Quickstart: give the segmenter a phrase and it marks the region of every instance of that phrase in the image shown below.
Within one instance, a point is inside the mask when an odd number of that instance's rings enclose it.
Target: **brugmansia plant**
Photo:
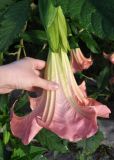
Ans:
[[[98,119],[98,117],[108,118],[110,113],[113,119],[113,112],[111,113],[110,101],[113,105],[114,89],[113,90],[114,79],[114,0],[101,0],[103,1],[95,0],[22,0],[0,0],[0,65],[4,65],[22,58],[26,56],[44,60],[46,61],[46,67],[42,74],[44,79],[54,81],[59,84],[59,88],[55,91],[40,90],[36,93],[31,93],[27,91],[15,91],[8,94],[0,95],[0,160],[21,160],[37,160],[35,159],[46,160],[52,153],[52,159],[61,159],[57,156],[64,153],[70,155],[74,155],[73,159],[79,160],[91,159],[95,159],[96,152],[99,152],[102,158],[105,159],[105,147],[106,147],[106,154],[111,153],[110,151],[111,147],[105,146],[104,146],[102,126],[102,119]],[[108,128],[106,128],[106,133],[107,135]],[[113,155],[108,158],[112,159]]]
[[[45,0],[39,1],[40,12],[41,18],[45,28],[49,44],[49,51],[48,55],[47,66],[45,70],[44,79],[51,80],[57,82],[59,85],[59,89],[56,91],[43,91],[40,97],[32,99],[30,97],[30,104],[32,112],[27,115],[22,117],[18,117],[12,110],[11,121],[11,128],[12,132],[15,136],[20,138],[24,144],[28,144],[34,137],[43,127],[48,129],[54,132],[60,137],[74,142],[93,136],[97,132],[98,128],[97,121],[97,117],[101,117],[108,118],[110,111],[106,106],[87,96],[86,92],[85,81],[80,85],[78,85],[74,77],[72,69],[68,58],[67,53],[70,49],[69,44],[67,38],[67,26],[65,18],[63,13],[61,7],[54,7],[52,2],[49,0],[47,2],[48,6],[46,11],[42,10],[45,4]],[[87,68],[91,65],[92,61],[84,57],[78,48],[78,53],[74,54],[72,58],[76,65],[74,65],[76,71],[79,70],[76,68],[81,68],[80,65],[85,68]],[[48,15],[48,10],[51,10],[55,17],[51,18],[51,15]]]

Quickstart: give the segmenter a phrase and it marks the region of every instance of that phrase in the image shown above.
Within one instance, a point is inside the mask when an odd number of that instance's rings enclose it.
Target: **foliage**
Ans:
[[[77,20],[82,28],[85,30],[90,31],[88,32],[92,33],[101,38],[108,38],[112,40],[114,39],[113,34],[114,36],[114,31],[113,27],[114,23],[113,19],[114,15],[113,11],[114,9],[114,2],[113,0],[109,0],[108,2],[105,0],[103,0],[99,2],[99,0],[79,0],[68,0],[64,1],[58,0],[58,4],[62,6],[66,14],[69,15],[70,13],[70,17]]]
[[[23,1],[22,1],[12,4],[3,15],[1,18],[0,23],[1,26],[0,31],[0,51],[2,51],[6,50],[9,46],[10,45],[11,45],[13,40],[17,37],[17,34],[19,37],[20,30],[21,32],[28,18],[29,10],[29,1],[25,0]]]
[[[102,132],[98,132],[95,136],[92,137],[87,140],[80,141],[77,145],[78,147],[83,149],[83,152],[80,154],[78,155],[77,153],[77,158],[79,155],[81,160],[82,156],[84,159],[86,157],[87,160],[87,157],[91,156],[96,150],[99,146],[101,142],[102,142],[104,138]]]
[[[87,71],[76,74],[76,77],[81,83],[84,79],[87,83],[87,89],[89,96],[99,100],[105,103],[108,103],[108,100],[112,100],[112,95],[114,95],[113,86],[109,83],[109,79],[114,75],[113,69],[114,69],[110,62],[109,62],[103,58],[102,53],[103,51],[112,52],[114,51],[114,0],[104,0],[100,1],[96,0],[40,0],[36,1],[24,0],[0,0],[0,64],[6,64],[10,62],[14,61],[18,58],[23,57],[23,53],[25,53],[25,49],[27,56],[38,58],[46,59],[46,54],[48,51],[48,45],[50,45],[52,50],[57,50],[60,44],[59,43],[60,38],[63,37],[63,39],[61,39],[61,43],[66,50],[80,46],[85,55],[89,56],[91,54],[94,61],[94,65]],[[73,144],[65,140],[61,139],[56,135],[44,129],[40,132],[28,146],[24,146],[18,139],[14,138],[11,133],[9,124],[10,118],[10,108],[16,99],[18,99],[16,110],[17,113],[22,115],[24,106],[29,105],[27,97],[28,93],[22,91],[17,94],[17,92],[12,93],[7,95],[0,95],[0,160],[5,160],[9,159],[14,160],[47,160],[47,153],[53,153],[55,160],[58,154],[63,154],[73,152],[73,148],[76,148],[75,157],[80,157],[80,160],[88,160],[95,152],[100,145],[103,139],[103,135],[101,131],[96,134],[95,136],[83,141]],[[69,44],[65,38],[66,34],[68,36]],[[72,149],[68,146],[74,145]],[[60,16],[60,21],[58,21],[58,16]],[[22,45],[21,40],[25,41]],[[66,19],[64,19],[63,14],[65,15]],[[61,10],[60,5],[64,11]],[[55,31],[57,36],[55,38]],[[52,1],[55,6],[52,5]],[[29,110],[25,111],[28,112]]]

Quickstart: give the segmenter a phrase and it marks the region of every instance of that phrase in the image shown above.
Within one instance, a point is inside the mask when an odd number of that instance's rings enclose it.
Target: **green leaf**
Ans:
[[[67,146],[63,143],[63,140],[58,137],[58,136],[53,133],[48,131],[49,130],[44,129],[40,131],[40,132],[36,137],[39,142],[44,146],[48,148],[50,150],[55,151],[55,150],[60,152],[63,153],[67,152],[68,150]]]
[[[3,52],[1,52],[0,55],[0,65],[3,64]]]
[[[2,141],[0,141],[0,160],[4,160],[3,153],[4,153]]]
[[[13,4],[14,0],[4,0],[6,1],[0,0],[0,21],[1,21],[3,17],[3,13],[4,15],[7,10],[9,6]]]
[[[71,49],[79,48],[78,41],[76,38],[77,37],[72,36],[70,37],[69,38],[69,42]]]
[[[83,31],[79,33],[79,36],[82,41],[85,42],[85,43],[90,50],[94,53],[99,53],[100,50],[98,45],[94,39],[93,38],[91,34],[85,30],[83,30]]]
[[[49,160],[47,158],[42,155],[37,155],[31,160]]]
[[[69,13],[68,12],[70,1],[71,0],[55,0],[58,2],[56,2],[59,7],[59,5],[62,6],[62,10],[63,9],[65,14]]]
[[[47,151],[47,149],[42,147],[35,146],[31,146],[30,149],[30,154],[34,153],[38,154],[42,154]]]
[[[0,132],[5,132],[3,131],[7,128],[6,127],[7,122],[9,122],[9,109],[8,105],[9,107],[8,99],[8,95],[0,95]]]
[[[3,132],[3,141],[5,145],[9,142],[10,136],[10,132],[6,130]]]
[[[100,73],[97,79],[97,84],[98,88],[101,88],[106,87],[107,84],[109,80],[110,68],[106,66],[104,69],[103,67],[103,69]]]
[[[17,159],[17,157],[20,158],[24,156],[25,156],[25,154],[23,150],[24,149],[18,148],[14,148],[12,156],[12,159],[16,159],[15,158]]]
[[[20,96],[17,102],[16,102],[14,110],[16,111],[14,112],[18,114],[16,115],[23,116],[31,111],[29,107],[27,106],[29,106],[28,101],[28,94],[26,93],[21,95]]]
[[[78,0],[64,0],[60,1],[62,0],[57,0],[59,6],[60,4],[62,8],[65,14],[66,14],[72,18],[74,18],[78,19],[79,18],[82,6],[85,0],[80,0],[82,1]]]
[[[4,114],[8,112],[8,96],[6,95],[0,95],[0,112],[4,113]]]
[[[114,1],[112,0],[106,1],[108,0],[101,0],[103,1],[95,0],[75,0],[68,0],[64,1],[58,0],[58,4],[62,5],[62,7],[67,15],[72,18],[76,19],[82,27],[83,28],[101,38],[107,38],[113,40],[114,40]],[[67,3],[67,7],[66,5]]]
[[[15,3],[8,8],[7,12],[4,13],[6,14],[4,14],[2,19],[0,23],[0,51],[2,51],[7,50],[10,45],[12,44],[14,39],[18,36],[19,36],[19,34],[22,30],[28,18],[30,6],[29,8],[29,0],[22,0],[24,1],[20,1],[16,3]]]
[[[40,39],[41,42],[42,41],[47,41],[47,37],[45,31],[37,30],[31,30],[31,31],[23,33],[22,38],[26,41],[38,44]]]
[[[6,6],[7,8],[7,6],[12,4],[14,0],[3,0],[5,1],[1,0],[0,1],[0,10],[4,9]]]
[[[94,153],[98,147],[99,147],[101,143],[104,139],[103,133],[100,131],[98,133],[90,138],[87,139],[79,142],[77,144],[78,147],[81,148],[79,147],[83,148],[83,152],[87,155]]]
[[[13,4],[14,0],[3,0],[5,1],[1,0],[0,1],[0,21],[1,21],[3,17],[3,13],[4,15],[10,5]]]

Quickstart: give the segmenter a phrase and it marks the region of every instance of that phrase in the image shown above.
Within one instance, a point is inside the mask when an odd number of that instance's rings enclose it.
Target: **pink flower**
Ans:
[[[67,55],[62,49],[60,53],[54,53],[50,52],[48,56],[47,67],[45,71],[45,78],[59,83],[59,89],[56,91],[46,91],[44,90],[41,96],[37,98],[30,98],[31,109],[32,109],[31,113],[22,117],[18,117],[14,112],[12,107],[11,122],[11,128],[13,135],[21,139],[24,144],[28,144],[43,127],[48,129],[55,133],[60,137],[66,139],[70,141],[78,141],[82,139],[88,138],[96,133],[98,129],[97,120],[97,116],[108,118],[109,116],[110,110],[104,105],[91,98],[87,98],[86,92],[85,81],[79,87],[76,82],[72,71],[70,65]]]
[[[114,76],[110,78],[109,82],[111,85],[114,84]]]
[[[76,73],[78,71],[82,71],[84,69],[88,69],[93,63],[92,59],[90,58],[92,57],[88,58],[85,57],[80,49],[81,48],[76,48],[74,51],[74,48],[71,52],[71,65],[74,73]]]
[[[108,54],[104,52],[103,51],[103,56],[107,59],[113,64],[114,64],[114,53],[110,54]]]
[[[113,65],[114,63],[114,53],[110,54],[108,54],[104,52],[103,53],[104,58],[108,59]],[[111,77],[109,81],[109,82],[111,85],[114,84],[114,77]]]

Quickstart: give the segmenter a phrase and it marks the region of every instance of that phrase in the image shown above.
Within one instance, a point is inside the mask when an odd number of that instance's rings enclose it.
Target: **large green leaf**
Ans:
[[[4,114],[8,112],[8,107],[7,109],[8,103],[8,96],[6,95],[0,95],[0,113],[3,113]]]
[[[42,42],[47,41],[47,39],[46,32],[41,30],[31,30],[31,31],[23,33],[22,38],[26,41],[38,44],[39,42],[40,41],[44,41]]]
[[[9,6],[9,5],[13,4],[13,0],[4,0],[6,1],[0,0],[0,22],[2,19],[3,14],[7,11],[7,10]]]
[[[4,159],[3,152],[4,154],[3,148],[4,150],[2,141],[0,141],[0,160],[3,160]]]
[[[30,154],[34,153],[38,154],[42,154],[46,152],[48,150],[46,148],[35,146],[31,146],[30,149]]]
[[[6,130],[3,132],[3,140],[4,144],[7,144],[9,142],[10,138],[10,132]]]
[[[18,160],[19,157],[20,159],[25,156],[24,150],[21,148],[14,148],[12,155],[12,160],[18,159],[16,160]]]
[[[100,50],[98,45],[94,39],[93,38],[91,34],[85,30],[83,30],[83,31],[79,33],[79,36],[82,41],[85,42],[86,46],[94,53],[98,53]]]
[[[92,137],[85,140],[81,141],[77,143],[77,145],[80,149],[80,147],[83,148],[83,152],[85,152],[87,156],[88,155],[94,153],[98,147],[99,147],[101,143],[104,139],[103,133],[100,131],[95,135],[93,136]]]
[[[23,94],[19,96],[21,97],[19,97],[17,102],[16,102],[14,110],[15,110],[15,113],[18,113],[16,114],[22,116],[23,114],[23,116],[31,111],[29,107],[27,106],[29,106],[28,101],[28,94],[26,93]]]
[[[97,79],[97,85],[99,89],[101,88],[105,88],[107,86],[109,79],[110,72],[110,68],[107,66],[105,66],[101,71],[98,76]]]
[[[4,56],[3,58],[3,52],[1,52],[0,55],[0,65],[3,64],[3,60]]]
[[[8,8],[7,12],[4,13],[6,14],[4,14],[2,19],[0,23],[0,51],[3,51],[7,49],[12,43],[14,39],[18,36],[19,36],[19,34],[23,28],[28,18],[29,12],[29,7],[30,9],[29,5],[30,1],[28,0],[22,0],[24,1],[20,1],[16,3],[15,3]]]
[[[58,151],[62,153],[64,153],[68,151],[68,150],[67,146],[63,143],[63,140],[58,137],[58,136],[53,133],[48,131],[49,130],[44,129],[42,130],[41,130],[39,134],[36,136],[37,140],[44,146],[42,147],[46,147],[50,150],[54,151]]]
[[[15,0],[0,0],[0,10],[5,9],[5,7],[6,7],[11,4],[13,4],[11,3]]]
[[[72,18],[76,19],[81,24],[82,28],[83,28],[96,35],[101,38],[106,38],[114,40],[114,1],[112,0],[101,0],[103,1],[95,0],[62,0],[58,0],[58,4],[62,5],[63,8],[66,14]]]
[[[49,160],[47,158],[42,155],[37,155],[31,160]]]

